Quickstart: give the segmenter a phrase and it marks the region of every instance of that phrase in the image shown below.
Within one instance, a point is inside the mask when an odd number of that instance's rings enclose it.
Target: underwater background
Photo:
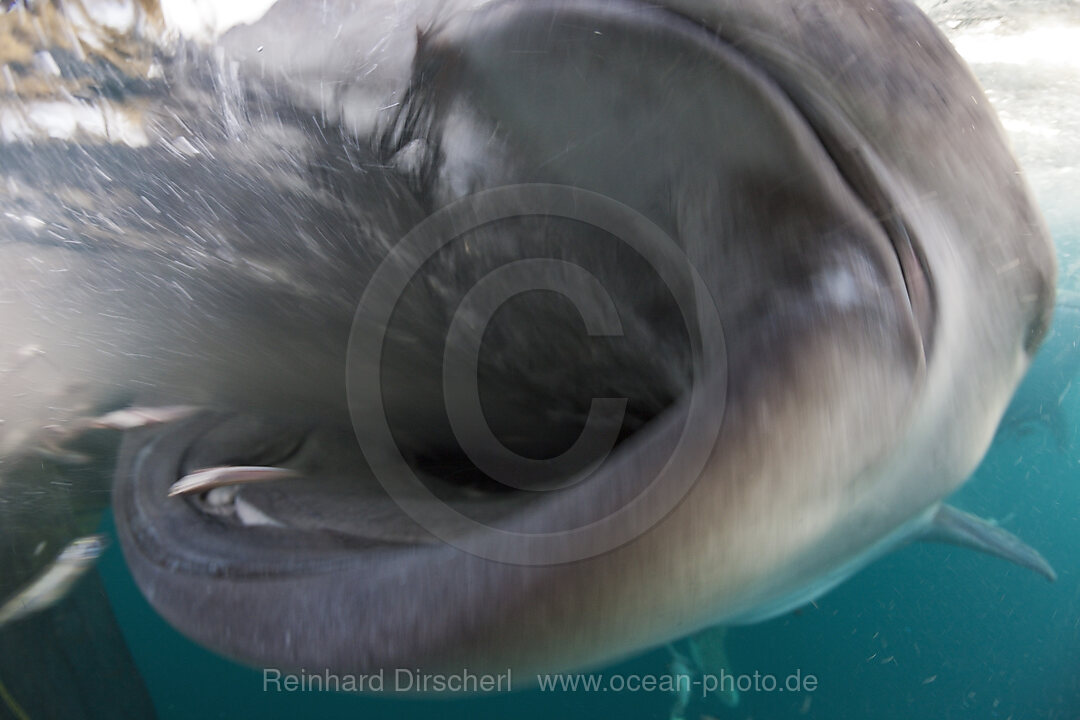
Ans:
[[[764,624],[729,629],[725,640],[731,675],[811,676],[817,681],[813,691],[744,691],[735,707],[693,697],[685,718],[947,718],[1080,720],[1080,378],[1080,98],[1080,10],[1073,2],[977,2],[925,0],[919,4],[944,28],[983,83],[1005,126],[1053,233],[1059,258],[1059,292],[1053,327],[975,476],[951,501],[960,508],[995,521],[1039,550],[1059,572],[1056,584],[996,559],[946,545],[914,544],[885,557],[810,606]],[[127,571],[108,514],[102,519],[111,477],[105,462],[97,468],[39,464],[6,489],[0,504],[19,497],[19,513],[4,513],[2,559],[12,576],[0,578],[5,593],[62,546],[55,540],[100,530],[113,539],[97,566],[56,608],[0,630],[0,717],[291,718],[304,715],[328,718],[670,718],[675,697],[666,691],[548,691],[529,689],[469,699],[427,699],[265,690],[263,671],[238,666],[189,643],[161,620],[140,595]],[[592,673],[603,677],[668,674],[671,655],[661,649]],[[118,663],[116,649],[125,643],[130,656]],[[120,630],[100,615],[110,607]],[[518,688],[528,679],[513,677]]]

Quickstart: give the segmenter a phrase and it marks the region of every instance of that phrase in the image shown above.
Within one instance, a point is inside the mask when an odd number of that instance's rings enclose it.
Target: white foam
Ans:
[[[94,141],[125,144],[131,147],[144,147],[149,142],[144,129],[129,113],[118,111],[111,103],[101,102],[96,103],[64,100],[32,101],[16,107],[0,107],[0,142],[6,143],[31,141],[45,137],[52,139]]]
[[[993,63],[1029,66],[1036,65],[1067,67],[1080,70],[1080,25],[1048,25],[1013,34],[994,32],[985,23],[967,31],[963,31],[952,34],[951,39],[957,50],[966,61],[972,64],[986,64]]]
[[[215,0],[161,0],[161,7],[166,26],[183,37],[200,40],[212,40],[235,26],[253,23],[262,17],[276,0],[231,0],[227,2],[219,2]]]

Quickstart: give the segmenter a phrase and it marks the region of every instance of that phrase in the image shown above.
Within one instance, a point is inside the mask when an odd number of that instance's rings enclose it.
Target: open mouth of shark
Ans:
[[[124,530],[146,560],[188,573],[242,577],[333,567],[374,542],[404,546],[438,541],[388,497],[353,436],[355,424],[288,420],[280,416],[223,414],[207,411],[181,423],[150,429],[129,439],[119,474],[118,508],[124,519]],[[628,397],[627,409],[607,434],[617,441],[585,450],[575,467],[563,467],[556,483],[604,460],[612,451],[633,453],[658,416],[669,413],[691,392],[693,349],[671,294],[638,256],[614,246],[603,250],[615,257],[604,286],[632,283],[617,300],[625,306],[630,292],[654,299],[635,306],[641,325],[622,328],[638,337],[575,357],[574,368],[557,356],[542,359],[561,364],[549,375],[526,386],[522,374],[504,368],[535,368],[543,346],[580,345],[581,327],[560,322],[569,305],[556,302],[506,315],[494,331],[497,359],[480,370],[491,383],[485,388],[487,419],[502,443],[531,456],[558,454],[579,437],[589,397]],[[811,86],[792,83],[782,55],[743,53],[719,35],[672,11],[553,7],[527,9],[508,3],[505,33],[510,36],[551,16],[563,25],[590,22],[648,36],[648,42],[694,54],[693,63],[738,64],[737,74],[763,73],[750,81],[768,84],[769,102],[787,103],[834,172],[892,249],[870,259],[901,290],[921,344],[914,352],[928,354],[935,326],[932,276],[915,235],[892,196],[882,163],[856,129]],[[473,284],[484,270],[468,270],[466,279],[451,277],[468,246],[444,251],[430,277],[411,286],[402,300],[400,343],[391,329],[382,362],[411,368],[385,384],[390,424],[425,487],[443,504],[479,522],[498,528],[501,519],[542,514],[545,488],[496,481],[480,470],[446,424],[443,394],[414,392],[416,386],[436,389],[440,382],[415,371],[417,354],[439,351],[447,323],[425,328],[423,284]],[[412,88],[377,144],[390,163],[411,152],[405,172],[425,204],[440,196],[456,152],[454,118],[486,128],[487,119],[453,107],[468,103],[469,87],[458,91],[466,100],[443,97],[457,81],[453,42],[433,35],[418,49]],[[518,218],[474,232],[474,244],[500,232],[518,238],[536,236],[541,249],[575,259],[590,253],[565,250],[568,244],[602,244],[597,229],[558,217],[529,221]],[[739,321],[727,320],[735,311],[720,309],[728,326],[740,327],[774,314],[786,300],[760,296],[744,300]],[[735,357],[714,362],[716,374],[751,365],[750,352],[736,346]],[[504,183],[537,179],[528,169],[518,178],[510,161],[490,172]],[[820,281],[826,294],[844,295],[849,274]],[[663,362],[645,361],[641,348],[651,345],[664,348]],[[495,150],[481,160],[495,165],[501,158]],[[548,518],[549,531],[564,529],[562,522]],[[433,298],[454,308],[461,299]],[[516,392],[502,407],[497,397]],[[514,329],[532,323],[531,335]],[[670,228],[674,217],[656,218]],[[435,424],[436,431],[414,430]]]
[[[418,33],[411,69],[376,113],[361,102],[315,118],[301,97],[239,64],[215,74],[178,62],[173,114],[186,134],[149,148],[94,148],[66,155],[65,187],[97,168],[106,198],[135,186],[157,225],[140,226],[126,209],[92,226],[132,229],[91,247],[49,246],[62,270],[75,269],[72,318],[93,304],[117,347],[99,354],[122,365],[109,382],[150,398],[91,427],[127,427],[116,469],[114,509],[125,557],[140,588],[163,617],[201,643],[251,663],[361,670],[403,665],[564,668],[611,659],[697,627],[753,597],[782,610],[841,580],[882,546],[930,536],[989,550],[1051,576],[1049,564],[1009,534],[939,506],[980,438],[962,430],[1000,411],[1052,305],[1048,243],[993,119],[982,108],[957,110],[951,99],[979,91],[923,16],[892,2],[865,16],[854,3],[799,21],[721,3],[703,15],[695,3],[507,1],[443,18]],[[947,351],[985,345],[973,373],[952,372]],[[885,77],[912,115],[876,117]],[[919,144],[933,144],[947,173],[924,169]],[[853,500],[887,493],[905,500],[867,511]],[[37,166],[13,150],[10,176],[30,176]],[[812,579],[791,568],[809,557],[823,569]],[[211,96],[221,124],[198,125]],[[993,319],[962,317],[985,304]],[[921,403],[929,388],[949,398]],[[990,329],[956,336],[957,325]],[[854,16],[868,27],[847,33]],[[939,71],[939,86],[918,82]]]

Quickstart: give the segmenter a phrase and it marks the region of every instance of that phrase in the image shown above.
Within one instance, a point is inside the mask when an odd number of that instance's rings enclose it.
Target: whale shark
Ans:
[[[1056,268],[1051,240],[993,111],[972,75],[933,24],[907,0],[737,2],[733,0],[513,0],[309,5],[281,0],[261,19],[206,44],[152,40],[153,13],[141,31],[155,52],[82,60],[72,51],[18,66],[23,73],[86,79],[74,121],[59,123],[56,106],[27,97],[0,118],[5,213],[0,218],[0,350],[13,360],[0,396],[9,417],[0,446],[9,455],[59,451],[88,431],[123,430],[112,502],[123,555],[140,589],[163,618],[200,644],[253,665],[365,673],[393,667],[529,674],[596,665],[717,625],[760,622],[812,601],[884,554],[913,540],[944,540],[997,554],[1054,579],[1048,561],[1008,532],[943,503],[974,472],[1050,323]]]

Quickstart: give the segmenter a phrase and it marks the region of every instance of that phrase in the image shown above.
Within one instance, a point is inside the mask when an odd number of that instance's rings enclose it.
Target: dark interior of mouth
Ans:
[[[595,227],[568,218],[519,217],[473,229],[448,244],[426,264],[403,293],[386,334],[382,367],[382,388],[388,423],[398,446],[434,484],[463,485],[496,493],[528,488],[529,480],[503,482],[482,472],[475,461],[485,448],[469,446],[451,424],[443,369],[448,352],[447,335],[451,323],[462,310],[462,299],[479,281],[509,263],[554,258],[592,274],[608,297],[587,299],[597,305],[610,302],[618,311],[618,335],[589,335],[582,315],[596,308],[580,308],[557,290],[508,291],[509,299],[490,316],[467,319],[482,336],[476,369],[482,418],[502,447],[525,459],[549,459],[568,451],[591,423],[605,426],[601,434],[622,444],[687,392],[691,383],[691,346],[685,322],[672,294],[648,262],[624,242]],[[566,477],[582,471],[613,449],[602,442],[575,465],[552,470]],[[626,399],[625,411],[588,418],[594,399]]]

